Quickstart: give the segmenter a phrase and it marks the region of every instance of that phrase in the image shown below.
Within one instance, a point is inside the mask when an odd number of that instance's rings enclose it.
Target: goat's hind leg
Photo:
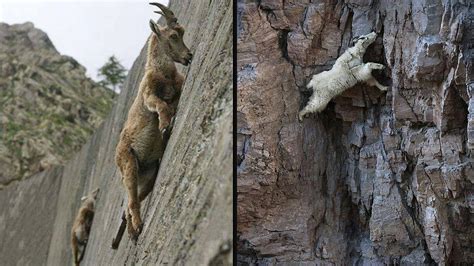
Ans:
[[[140,172],[140,178],[145,181],[143,181],[144,184],[139,186],[138,193],[138,199],[140,202],[144,200],[150,193],[153,189],[155,184],[159,168],[159,166],[160,162],[158,160],[153,166]]]
[[[73,233],[72,240],[72,244],[73,256],[75,265],[79,265],[80,261],[79,256],[79,248],[78,241],[77,237],[75,233]]]
[[[121,172],[122,176],[122,181],[127,191],[128,195],[127,222],[129,235],[131,233],[132,238],[136,239],[140,233],[142,228],[142,221],[140,217],[140,202],[138,198],[138,161],[136,157],[133,153],[131,147],[122,143],[119,143],[117,158],[117,163]]]
[[[299,112],[298,117],[298,118],[301,123],[304,117],[308,112],[308,110],[307,105],[303,110]]]
[[[317,102],[310,101],[302,111],[300,111],[298,117],[300,122],[301,122],[305,115],[310,113],[314,113],[316,112],[318,113],[324,110],[326,107],[328,103],[328,102],[318,100]]]
[[[132,222],[132,216],[131,216],[129,208],[127,208],[126,211],[126,225],[128,233],[132,240],[136,242],[138,238],[138,235],[136,230],[134,230]]]
[[[298,115],[298,118],[300,122],[303,120],[304,116],[312,112],[312,109],[310,104],[308,103],[303,110],[300,111]]]
[[[142,202],[148,195],[153,189],[156,179],[159,167],[155,167],[148,169],[139,172],[140,178],[146,179],[145,184],[143,185],[137,186],[138,198],[138,202]],[[132,222],[133,218],[130,212],[129,207],[127,210],[126,222],[127,220],[127,227],[129,235],[132,236],[132,240],[137,241],[138,235],[142,229],[141,226],[138,231],[134,230],[134,226]]]

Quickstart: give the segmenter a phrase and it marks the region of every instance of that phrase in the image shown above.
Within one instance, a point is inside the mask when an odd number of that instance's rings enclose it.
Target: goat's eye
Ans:
[[[171,35],[172,40],[173,39],[177,39],[177,35],[176,34],[172,34],[174,35]]]

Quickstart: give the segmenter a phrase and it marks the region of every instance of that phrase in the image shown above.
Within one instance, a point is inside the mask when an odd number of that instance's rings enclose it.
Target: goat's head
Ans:
[[[353,38],[353,40],[352,40],[355,45],[361,48],[365,49],[372,44],[375,40],[377,36],[378,35],[374,32],[371,32],[371,33],[357,37]]]
[[[84,196],[81,199],[82,203],[83,201],[83,206],[89,206],[90,208],[94,208],[93,207],[97,198],[98,194],[100,190],[99,187],[89,194],[90,195]]]
[[[177,23],[177,19],[172,11],[165,6],[159,3],[150,3],[150,5],[154,5],[160,8],[162,12],[158,11],[154,12],[160,14],[165,18],[167,23],[167,27],[163,28],[159,27],[156,23],[150,20],[150,27],[152,31],[163,45],[160,48],[166,53],[176,62],[178,62],[184,65],[188,65],[192,59],[192,54],[189,49],[184,43],[183,38],[184,32],[184,28]]]

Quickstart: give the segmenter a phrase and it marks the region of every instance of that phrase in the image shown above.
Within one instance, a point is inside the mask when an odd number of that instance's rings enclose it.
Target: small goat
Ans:
[[[162,12],[154,11],[166,17],[167,26],[162,28],[150,19],[150,26],[152,33],[148,40],[147,58],[144,77],[141,81],[138,93],[130,109],[116,149],[115,160],[121,174],[123,184],[128,192],[128,204],[126,214],[126,219],[128,231],[132,239],[136,241],[142,229],[142,221],[140,215],[140,204],[153,189],[159,166],[170,130],[170,119],[174,116],[179,99],[184,78],[176,69],[175,61],[187,66],[191,61],[193,55],[183,42],[184,29],[177,23],[177,19],[171,10],[159,3],[149,3],[160,8]],[[116,240],[120,241],[121,236],[113,241],[112,247],[117,249],[118,245]]]
[[[74,222],[71,232],[71,243],[74,261],[75,265],[79,265],[84,255],[86,245],[88,240],[93,218],[94,217],[95,203],[99,189],[97,189],[87,196],[81,198],[82,203]],[[83,248],[79,257],[79,247]]]
[[[375,31],[366,35],[358,37],[355,41],[355,46],[347,49],[336,61],[331,70],[322,72],[313,76],[306,88],[313,88],[313,93],[305,108],[299,113],[298,117],[300,122],[306,114],[323,111],[332,98],[336,97],[349,88],[355,85],[359,82],[364,82],[369,85],[374,86],[385,92],[388,88],[380,84],[371,74],[372,69],[384,69],[383,64],[373,63],[363,63],[362,59],[366,51],[367,47],[375,41],[376,35]]]

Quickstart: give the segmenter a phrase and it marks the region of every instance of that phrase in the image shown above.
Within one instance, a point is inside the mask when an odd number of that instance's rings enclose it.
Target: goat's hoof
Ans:
[[[299,122],[303,122],[302,121],[304,117],[305,116],[300,114],[302,113],[300,113],[299,112],[298,117]]]
[[[134,217],[132,216],[131,224],[132,226],[132,233],[140,234],[141,231],[143,226],[143,223],[139,216],[138,217]]]
[[[135,244],[135,246],[138,240],[138,238],[141,233],[141,229],[140,229],[138,230],[134,233],[134,234],[132,238]]]
[[[137,228],[137,233],[140,234],[141,234],[143,227],[143,223],[141,223]]]
[[[141,224],[135,228],[133,228],[129,229],[129,234],[131,239],[134,243],[136,245],[138,238],[142,231],[143,225]]]
[[[161,121],[159,125],[159,129],[162,133],[163,131],[164,130],[169,127],[169,123],[161,123]]]
[[[166,128],[161,131],[163,138],[163,139],[167,140],[169,139],[171,134],[171,130],[168,128]]]
[[[139,234],[135,233],[131,235],[131,239],[134,245],[137,245],[138,238]]]
[[[139,224],[132,226],[135,228],[133,228],[136,233],[136,234],[140,234],[143,228],[143,223],[139,222],[141,223],[137,223]]]
[[[367,66],[371,69],[383,70],[385,67],[384,65],[377,63],[373,63],[369,62],[368,64],[367,62]]]

